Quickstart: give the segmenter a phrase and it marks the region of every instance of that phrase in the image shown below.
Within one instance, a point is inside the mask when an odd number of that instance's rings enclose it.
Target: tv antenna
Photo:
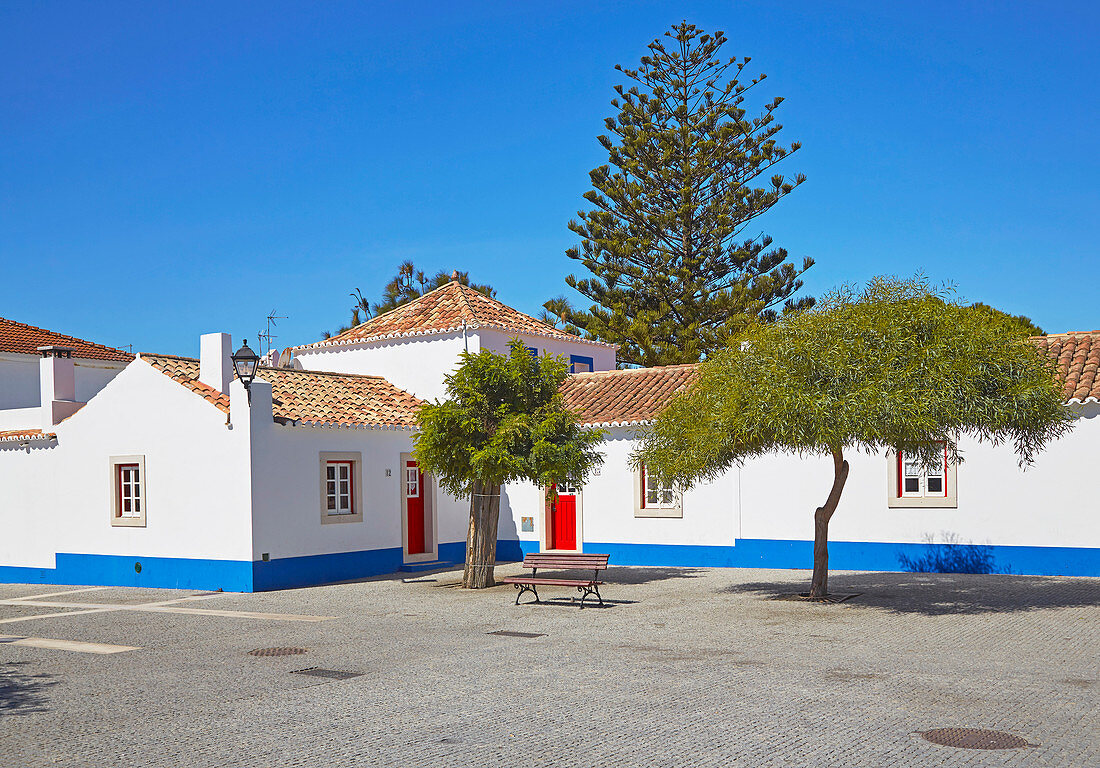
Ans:
[[[279,316],[275,313],[278,311],[274,309],[266,316],[266,332],[258,332],[257,336],[260,340],[260,352],[261,356],[271,351],[272,346],[271,341],[278,337],[272,333],[272,328],[277,325],[276,320],[281,319],[288,319],[288,316]],[[265,353],[264,346],[266,343],[267,349]]]

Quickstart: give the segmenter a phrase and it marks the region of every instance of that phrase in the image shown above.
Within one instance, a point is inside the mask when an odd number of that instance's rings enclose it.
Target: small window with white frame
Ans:
[[[952,508],[957,507],[957,467],[948,463],[947,446],[943,450],[931,464],[926,463],[916,456],[900,452],[893,453],[888,459],[888,484],[889,488],[888,507],[933,507]]]
[[[321,477],[321,523],[356,522],[362,521],[361,464],[361,453],[320,453]]]
[[[353,477],[353,462],[347,461],[332,461],[327,463],[326,472],[326,512],[331,515],[347,515],[354,514]]]
[[[122,527],[145,527],[147,506],[146,499],[146,477],[144,456],[140,455],[110,457],[111,495],[111,525]]]
[[[660,482],[657,477],[649,472],[646,466],[642,465],[636,474],[636,494],[635,517],[682,517],[682,493],[677,489],[669,484]]]
[[[421,475],[418,466],[405,467],[405,484],[406,482],[405,494],[406,498],[420,498],[421,494],[421,485],[420,481]]]

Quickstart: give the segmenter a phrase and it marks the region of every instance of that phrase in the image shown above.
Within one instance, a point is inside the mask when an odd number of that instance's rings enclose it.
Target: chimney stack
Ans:
[[[228,395],[230,383],[233,379],[233,368],[231,358],[231,335],[226,333],[211,333],[200,336],[200,364],[199,381],[209,386],[223,394]]]
[[[36,348],[42,356],[40,363],[40,402],[43,426],[49,428],[76,412],[83,404],[75,401],[75,366],[72,356],[73,349],[59,346],[43,346]]]

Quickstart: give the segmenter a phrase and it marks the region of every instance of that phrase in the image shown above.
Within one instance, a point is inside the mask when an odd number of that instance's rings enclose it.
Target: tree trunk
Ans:
[[[814,519],[815,524],[814,547],[814,566],[811,586],[809,594],[810,598],[825,598],[828,594],[828,525],[839,502],[849,471],[849,463],[844,459],[841,448],[834,448],[832,452],[834,467],[834,483],[825,504],[815,510]]]
[[[466,560],[462,583],[463,588],[476,589],[495,586],[494,574],[501,486],[475,480],[473,487],[466,553]]]

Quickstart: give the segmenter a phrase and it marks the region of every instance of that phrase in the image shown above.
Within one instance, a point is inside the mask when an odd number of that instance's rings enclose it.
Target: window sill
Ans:
[[[112,527],[146,527],[146,521],[144,517],[145,516],[132,518],[113,517],[111,521]]]
[[[949,497],[888,497],[888,508],[944,508],[953,509],[958,507],[957,499]]]
[[[648,508],[636,509],[634,515],[637,518],[683,518],[683,510],[679,507],[671,507],[669,508]]]
[[[326,514],[322,515],[321,525],[329,524],[352,523],[362,522],[363,518],[362,513],[350,514]]]

